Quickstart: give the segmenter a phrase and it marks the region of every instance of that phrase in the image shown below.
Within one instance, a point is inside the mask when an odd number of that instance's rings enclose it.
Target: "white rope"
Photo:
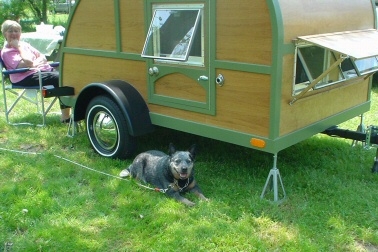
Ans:
[[[57,158],[61,159],[65,161],[76,165],[94,172],[96,172],[110,177],[117,178],[117,179],[129,181],[128,179],[125,179],[121,177],[110,174],[100,171],[94,169],[83,165],[68,159],[58,155],[53,155]],[[40,155],[43,153],[34,152],[22,151],[9,149],[3,148],[0,147],[0,150],[17,153],[21,154],[36,155]]]
[[[53,155],[56,157],[65,161],[76,165],[89,170],[95,172],[111,177],[122,180],[125,180],[130,181],[127,179],[125,179],[121,177],[110,174],[100,171],[94,169],[83,165],[76,162],[60,156],[56,155]]]
[[[0,147],[0,150],[4,150],[5,151],[18,153],[23,154],[38,155],[42,153],[32,152],[22,151],[14,150],[3,148]]]
[[[130,181],[131,180],[127,179],[117,176],[100,171],[97,170],[83,165],[74,161],[68,159],[61,156],[57,155],[54,154],[54,157],[61,159],[65,161],[73,164],[91,171],[108,176],[114,178],[126,181]],[[0,147],[0,150],[17,153],[21,154],[36,155],[40,155],[43,153],[31,152],[25,151],[21,151],[3,148]],[[164,193],[170,188],[165,189],[153,188],[142,184],[137,182],[136,184],[142,187],[147,189],[156,191]],[[184,188],[187,186],[186,184]]]

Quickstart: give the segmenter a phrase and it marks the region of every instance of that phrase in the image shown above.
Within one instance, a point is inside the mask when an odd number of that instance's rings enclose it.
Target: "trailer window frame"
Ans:
[[[378,70],[378,58],[376,57],[372,57],[368,58],[360,59],[354,61],[354,63],[359,74],[359,75],[363,75],[368,74],[374,72]],[[370,64],[366,64],[369,60]]]
[[[319,76],[329,67],[340,58],[344,58],[342,62],[338,66],[334,67],[330,73],[325,76],[308,91],[317,90],[343,82],[347,80],[355,78],[375,72],[378,70],[378,57],[376,56],[360,59],[355,59],[335,51],[312,44],[303,44],[297,46],[295,50],[294,72],[293,85],[293,91],[292,96],[296,96],[305,89]],[[306,56],[305,49],[313,48],[316,53],[311,55],[312,58]],[[316,67],[321,67],[321,69],[316,69]],[[318,62],[320,58],[321,62]]]
[[[157,63],[164,63],[184,65],[204,66],[204,31],[203,12],[204,4],[157,4],[152,7],[153,16],[146,36],[146,38],[141,55],[144,58],[151,58]],[[196,16],[194,22],[187,31],[184,36],[181,36],[179,41],[172,41],[174,36],[169,34],[178,33],[182,33],[182,23],[180,26],[180,22],[172,22],[165,32],[161,30],[161,29],[168,20],[173,15],[180,15],[184,12],[187,12],[186,16],[190,15],[189,11],[196,13]],[[185,53],[181,53],[176,55],[173,52],[180,47],[185,49]],[[171,47],[170,50],[162,53],[163,44],[166,48],[169,43]],[[162,41],[162,33],[169,35],[164,36],[170,40]],[[189,22],[188,20],[187,25],[188,27]]]
[[[360,30],[340,32],[311,35],[299,36],[293,41],[295,45],[292,92],[293,100],[291,104],[300,98],[306,93],[329,86],[345,82],[348,80],[372,74],[378,71],[378,47],[375,46],[378,39],[378,30],[374,29],[367,29],[365,30]],[[311,67],[303,56],[301,50],[306,47],[319,48],[325,52],[323,56],[323,66],[324,72],[317,77],[311,76],[312,71]],[[310,57],[310,61],[320,56],[316,55],[315,57]],[[331,74],[331,78],[327,79],[328,74]],[[336,71],[336,75],[332,71]]]
[[[341,55],[337,55],[333,52],[327,49],[313,45],[306,45],[304,46],[300,46],[296,48],[294,66],[293,94],[293,96],[297,94],[303,90],[309,85],[325,71],[334,63],[335,63],[338,58],[343,56]],[[341,82],[347,79],[342,71],[341,65],[333,68],[331,72],[323,77],[319,81],[310,91],[327,87]]]

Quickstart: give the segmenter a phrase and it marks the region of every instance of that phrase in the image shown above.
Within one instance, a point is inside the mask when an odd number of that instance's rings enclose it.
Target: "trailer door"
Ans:
[[[204,3],[188,4],[166,3],[161,4],[152,2],[147,9],[147,19],[150,23],[141,57],[147,58],[148,90],[148,102],[160,105],[209,114],[212,113],[214,106],[211,101],[211,90],[210,86],[211,80],[209,68],[209,50],[208,46],[209,42],[208,33],[208,18],[207,9]]]

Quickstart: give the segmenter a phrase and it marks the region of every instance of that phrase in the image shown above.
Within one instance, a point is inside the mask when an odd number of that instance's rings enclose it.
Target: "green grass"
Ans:
[[[266,199],[260,199],[260,195],[273,161],[271,154],[166,129],[158,128],[155,133],[139,139],[138,152],[150,149],[167,150],[168,142],[173,142],[181,149],[189,147],[193,143],[197,143],[199,151],[196,167],[196,177],[209,202],[202,202],[192,195],[186,195],[198,205],[189,208],[159,193],[139,187],[134,181],[123,180],[98,173],[87,168],[117,176],[132,160],[112,160],[98,156],[91,148],[84,131],[73,138],[66,137],[66,126],[59,123],[59,115],[48,116],[48,127],[11,126],[6,124],[3,114],[3,100],[0,96],[0,148],[39,154],[24,154],[0,149],[0,251],[15,251],[269,251],[378,251],[378,176],[371,173],[375,149],[365,150],[361,146],[351,147],[351,141],[318,135],[284,150],[278,155],[278,165],[288,197],[282,204],[275,204]],[[378,87],[374,88],[372,110],[366,114],[365,125],[378,124]],[[354,130],[360,121],[356,118],[342,125]],[[21,118],[30,114],[25,112],[16,116]],[[70,162],[58,157],[67,158]]]

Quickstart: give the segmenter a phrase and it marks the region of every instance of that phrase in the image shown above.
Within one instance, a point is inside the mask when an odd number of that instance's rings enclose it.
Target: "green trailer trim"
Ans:
[[[253,64],[236,62],[228,61],[215,60],[214,63],[214,67],[217,68],[223,68],[221,69],[240,71],[254,73],[267,74],[271,74],[272,68],[271,66],[265,65]]]
[[[89,49],[75,48],[66,47],[62,49],[62,52],[69,54],[81,55],[92,56],[108,58],[122,59],[129,60],[142,61],[146,61],[140,55],[140,54],[131,53],[115,52],[115,51],[97,50]]]
[[[121,52],[122,48],[121,31],[121,27],[120,10],[120,4],[119,0],[114,0],[114,14],[115,24],[115,28],[116,50],[117,52]]]
[[[219,127],[214,125],[202,124],[197,122],[186,120],[151,112],[150,115],[152,123],[156,125],[197,135],[214,139],[231,143],[251,148],[250,142],[249,142],[252,137],[257,137],[261,139],[263,138],[249,134],[232,130]],[[268,139],[264,139],[265,141],[271,141]],[[267,146],[271,146],[268,143]],[[266,149],[263,150],[266,151]]]
[[[153,124],[156,125],[193,134],[218,140],[258,150],[275,154],[282,150],[287,148],[325,130],[333,125],[337,125],[349,119],[364,113],[370,109],[370,101],[320,121],[296,131],[283,136],[272,139],[237,131],[231,129],[223,128],[214,125],[204,124],[192,121],[172,117],[161,114],[151,112],[150,116]],[[250,142],[252,138],[264,140],[266,144],[266,148],[259,148],[252,146]]]
[[[205,50],[209,50],[209,63],[206,62],[206,57],[205,60],[205,65],[209,67],[209,74],[210,80],[208,92],[208,96],[209,114],[211,115],[215,115],[216,113],[216,97],[217,95],[216,90],[216,86],[214,83],[215,81],[216,71],[215,67],[212,67],[215,65],[216,53],[216,40],[215,42],[216,34],[216,1],[209,1],[205,3],[207,3],[209,7],[209,16],[210,14],[209,21],[210,21],[209,28],[209,36],[208,45],[205,45]]]
[[[293,43],[289,43],[291,44],[284,44],[282,47],[282,54],[285,55],[294,55],[295,51],[295,44]]]
[[[198,102],[187,100],[175,98],[162,96],[163,95],[155,95],[149,99],[149,103],[156,104],[164,103],[165,105],[170,107],[172,108],[176,108],[190,111],[195,112],[197,112],[205,114],[210,114],[211,112],[207,103]]]
[[[278,0],[267,0],[267,4],[269,8],[270,12],[271,21],[272,29],[272,57],[273,55],[272,64],[272,69],[277,69],[274,71],[272,71],[271,82],[271,88],[270,111],[270,121],[269,138],[274,139],[279,137],[281,110],[281,102],[282,82],[282,78],[283,58],[285,50],[283,38],[284,36],[284,30],[282,14],[279,6]]]

